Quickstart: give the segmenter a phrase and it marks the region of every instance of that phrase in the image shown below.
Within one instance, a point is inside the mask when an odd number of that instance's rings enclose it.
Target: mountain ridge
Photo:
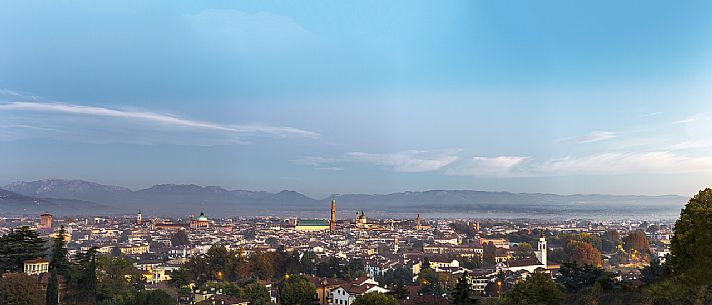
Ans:
[[[125,187],[106,185],[80,180],[45,179],[36,181],[11,183],[3,188],[16,194],[38,198],[53,198],[57,200],[74,200],[108,206],[127,213],[140,209],[150,213],[170,215],[181,215],[197,209],[217,214],[231,215],[244,213],[259,214],[268,214],[276,212],[309,211],[319,212],[325,209],[332,197],[316,199],[292,190],[285,190],[275,193],[263,191],[237,190],[228,190],[219,186],[202,186],[194,184],[157,184],[148,188],[133,191]],[[363,209],[391,212],[440,211],[451,212],[490,211],[547,211],[553,213],[560,211],[599,211],[648,208],[671,211],[682,206],[687,198],[675,195],[648,196],[639,195],[579,194],[564,195],[545,193],[516,193],[503,191],[459,190],[441,190],[405,191],[386,194],[345,194],[333,195],[340,210]]]

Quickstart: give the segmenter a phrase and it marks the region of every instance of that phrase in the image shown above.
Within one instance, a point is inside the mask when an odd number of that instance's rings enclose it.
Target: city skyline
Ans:
[[[349,4],[321,3],[306,7],[264,1],[253,3],[139,3],[14,3],[0,12],[0,108],[0,186],[18,180],[30,181],[48,178],[79,179],[139,189],[162,183],[217,185],[230,189],[278,191],[289,188],[319,199],[334,193],[386,193],[440,189],[456,189],[567,194],[628,194],[688,196],[703,188],[712,170],[712,115],[709,111],[712,75],[710,4],[650,2],[643,6],[606,2],[576,5],[560,1],[515,6],[467,1],[435,5],[406,2]]]

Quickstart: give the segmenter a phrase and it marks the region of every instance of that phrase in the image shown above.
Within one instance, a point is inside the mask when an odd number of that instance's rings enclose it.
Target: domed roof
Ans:
[[[208,219],[204,214],[202,211],[201,214],[195,219],[198,221],[208,221]]]

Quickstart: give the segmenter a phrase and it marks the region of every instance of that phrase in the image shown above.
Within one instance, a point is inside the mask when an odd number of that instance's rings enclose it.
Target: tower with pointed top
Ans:
[[[142,223],[142,215],[141,210],[139,210],[136,218],[136,223],[137,225],[141,225]]]
[[[421,229],[421,220],[419,212],[417,215],[416,222],[416,229],[419,230]]]
[[[334,198],[332,195],[331,208],[330,229],[331,231],[335,231],[336,229],[336,203]]]

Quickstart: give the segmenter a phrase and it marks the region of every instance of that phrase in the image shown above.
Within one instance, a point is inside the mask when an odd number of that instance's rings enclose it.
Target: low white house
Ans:
[[[377,282],[369,278],[360,278],[350,284],[341,285],[337,288],[331,291],[332,300],[330,304],[335,305],[349,305],[353,303],[358,296],[368,293],[376,292],[385,293],[389,292],[389,290],[379,286]]]

